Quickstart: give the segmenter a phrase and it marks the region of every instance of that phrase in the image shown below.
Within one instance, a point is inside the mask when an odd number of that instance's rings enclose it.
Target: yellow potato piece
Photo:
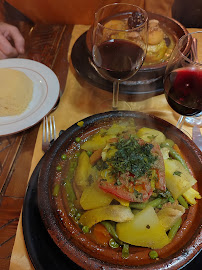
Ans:
[[[128,222],[120,223],[117,224],[116,229],[119,239],[129,244],[130,244],[143,247],[148,247],[154,249],[158,249],[162,248],[170,242],[169,238],[168,237],[164,228],[160,222],[157,215],[154,210],[152,206],[147,206],[145,209],[136,214],[132,220]]]
[[[85,212],[81,217],[79,221],[83,226],[87,226],[90,228],[97,223],[98,223],[105,220],[109,220],[117,222],[125,222],[133,219],[134,216],[130,208],[120,205],[110,205],[108,206],[107,206],[90,210]]]
[[[200,196],[199,192],[192,188],[188,189],[185,193],[184,191],[183,196],[189,204],[193,205],[196,204],[196,200],[194,199],[201,199],[201,194]]]
[[[184,214],[185,210],[185,208],[183,206],[179,205],[174,205],[174,204],[167,207],[166,207],[160,210],[157,214],[158,217],[161,223],[167,232],[172,226],[173,226],[180,217]]]
[[[103,149],[106,146],[107,142],[112,136],[105,136],[103,137],[99,134],[94,135],[91,139],[90,139],[84,143],[81,147],[81,149],[88,151],[94,151],[99,149]]]
[[[105,206],[109,205],[113,199],[113,197],[109,194],[103,191],[98,187],[97,183],[95,183],[90,186],[86,187],[83,192],[80,200],[80,204],[84,210],[88,210]]]
[[[76,185],[81,193],[88,184],[89,171],[91,167],[89,159],[89,157],[85,151],[83,151],[79,157],[78,160],[78,165],[76,169],[75,175],[75,179],[74,180]]]
[[[159,144],[160,144],[165,141],[166,138],[164,134],[161,132],[157,130],[149,128],[144,127],[140,129],[139,129],[137,133],[137,136],[143,139],[143,140],[147,142],[151,142],[153,141]]]
[[[175,160],[166,159],[165,161],[164,159],[165,169],[165,173],[166,185],[168,189],[172,194],[173,198],[176,199],[185,192],[197,182],[195,178],[187,171],[179,161]]]

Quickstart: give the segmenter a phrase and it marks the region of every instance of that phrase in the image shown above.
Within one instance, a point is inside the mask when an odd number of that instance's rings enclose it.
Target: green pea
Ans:
[[[60,172],[62,169],[61,165],[59,165],[56,167],[56,171]]]
[[[74,206],[70,209],[69,213],[71,217],[73,217],[77,214],[77,210]]]
[[[81,138],[80,137],[76,137],[75,140],[75,142],[79,143],[81,140]]]
[[[112,237],[109,241],[109,246],[112,248],[118,248],[119,246],[119,245]]]
[[[89,233],[90,231],[90,230],[88,226],[83,226],[82,229],[83,233]]]
[[[64,160],[68,159],[67,158],[67,156],[68,155],[65,154],[61,155],[61,159]]]
[[[154,250],[153,250],[149,252],[149,256],[151,259],[155,259],[158,258],[158,253]]]
[[[90,157],[92,155],[92,151],[87,151],[87,155]]]

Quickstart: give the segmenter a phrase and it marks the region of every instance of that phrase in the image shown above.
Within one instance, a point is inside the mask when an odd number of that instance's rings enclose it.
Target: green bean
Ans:
[[[153,200],[145,203],[130,203],[130,207],[133,208],[140,210],[142,210],[149,205],[153,207],[154,208],[158,207],[158,206],[163,204],[167,202],[167,199],[157,198]]]
[[[90,231],[89,227],[88,226],[84,226],[83,225],[82,230],[84,233],[89,233]]]
[[[171,147],[168,147],[170,155],[175,159],[179,161],[188,172],[189,170],[184,159]]]
[[[118,244],[122,245],[123,243],[124,242],[120,241],[118,236],[115,230],[115,229],[111,223],[107,221],[102,221],[101,224],[104,225],[104,226],[110,234]]]
[[[64,185],[67,195],[68,201],[70,202],[74,202],[76,198],[74,191],[70,182],[68,179],[65,179]]]
[[[149,256],[151,259],[155,259],[158,258],[158,253],[154,250],[153,250],[149,252]]]
[[[109,246],[112,248],[118,248],[119,246],[119,245],[112,237],[109,241]]]
[[[161,148],[166,147],[171,147],[175,144],[174,143],[171,139],[167,139],[163,142],[162,142],[160,146]]]
[[[177,232],[182,222],[181,216],[171,228],[168,234],[168,237],[171,241],[173,239]]]
[[[188,209],[189,208],[188,204],[182,195],[181,194],[178,198],[178,202],[184,207],[186,208],[184,209]]]
[[[60,186],[59,184],[56,184],[54,187],[52,195],[55,197],[57,197],[59,192]]]
[[[92,155],[92,151],[87,151],[87,155],[90,157]]]
[[[129,244],[124,243],[123,245],[122,252],[122,257],[123,259],[127,259],[129,256]]]

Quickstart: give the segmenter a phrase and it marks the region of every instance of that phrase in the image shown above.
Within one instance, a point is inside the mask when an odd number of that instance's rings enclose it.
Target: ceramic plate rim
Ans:
[[[11,59],[0,60],[0,68],[9,68],[18,70],[23,72],[32,80],[34,85],[33,90],[33,96],[31,101],[27,109],[20,115],[16,116],[0,117],[0,136],[13,134],[22,131],[31,127],[38,123],[45,115],[47,115],[54,106],[59,96],[60,87],[58,79],[55,73],[47,66],[39,62],[33,60],[27,59]],[[38,98],[37,92],[41,94],[41,100],[39,96]],[[35,107],[36,103],[38,105]]]

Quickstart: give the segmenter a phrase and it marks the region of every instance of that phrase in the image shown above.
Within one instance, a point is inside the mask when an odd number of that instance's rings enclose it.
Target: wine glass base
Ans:
[[[198,114],[197,116],[187,117],[186,116],[185,122],[191,125],[192,126],[202,126],[202,113]]]
[[[110,99],[108,100],[102,101],[101,103],[97,104],[97,106],[95,108],[95,113],[100,113],[110,111],[114,111],[112,110],[116,111],[121,110],[131,111],[131,108],[129,104],[125,101],[118,101],[118,106],[117,108],[113,108],[112,105],[112,100]]]

